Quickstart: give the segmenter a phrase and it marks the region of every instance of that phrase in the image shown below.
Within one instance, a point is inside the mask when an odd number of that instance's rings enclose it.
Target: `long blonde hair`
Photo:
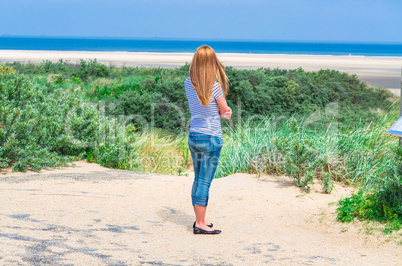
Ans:
[[[218,82],[224,93],[225,96],[228,91],[228,84],[227,77],[225,73],[225,68],[221,62],[218,59],[213,49],[206,45],[202,45],[196,49],[196,50],[191,63],[189,73],[191,82],[197,94],[198,98],[203,106],[207,106],[210,104],[210,100],[212,93],[212,89],[215,81],[218,79]]]

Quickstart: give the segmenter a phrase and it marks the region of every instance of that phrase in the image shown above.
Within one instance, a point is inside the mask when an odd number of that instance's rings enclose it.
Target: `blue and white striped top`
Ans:
[[[203,106],[198,99],[197,94],[191,83],[189,76],[184,83],[189,106],[191,114],[190,132],[197,132],[201,133],[215,136],[222,137],[222,133],[221,126],[220,117],[218,112],[216,99],[217,99],[224,95],[223,91],[216,80],[213,86],[211,98],[209,106]]]

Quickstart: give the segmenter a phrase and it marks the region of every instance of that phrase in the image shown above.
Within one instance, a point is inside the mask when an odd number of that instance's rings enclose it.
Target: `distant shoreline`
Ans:
[[[351,55],[339,54],[340,55],[334,54],[309,54],[287,53],[256,53],[226,52],[220,52],[222,53],[215,52],[219,55],[259,55],[264,56],[268,55],[277,56],[304,56],[309,57],[313,56],[332,57],[346,57],[367,58],[365,57],[374,58],[389,58],[402,59],[402,56],[380,55],[357,55],[359,54],[354,55],[350,54]],[[60,52],[83,53],[124,53],[141,54],[150,55],[159,54],[182,55],[193,55],[193,52],[145,52],[125,51],[121,50],[111,51],[105,51],[101,50],[97,51],[89,50],[42,50],[20,49],[0,49],[0,53],[2,51],[8,52],[6,51],[36,52],[42,52],[51,53],[56,52],[56,53]]]
[[[274,68],[291,69],[295,69],[301,67],[307,71],[316,71],[322,69],[332,69],[351,74],[355,74],[363,81],[374,86],[381,86],[389,89],[395,94],[399,95],[401,77],[402,57],[384,56],[350,56],[334,55],[268,54],[228,53],[217,53],[219,58],[225,66],[230,66],[240,69]],[[141,67],[154,67],[173,68],[183,66],[186,62],[190,63],[192,58],[193,53],[147,52],[129,52],[73,51],[31,50],[0,50],[0,62],[40,63],[44,60],[49,60],[56,63],[61,58],[72,63],[79,63],[79,59],[87,60],[96,58],[99,63],[120,67],[124,66]]]
[[[361,42],[315,41],[251,40],[198,39],[140,38],[113,38],[103,37],[95,38],[91,37],[33,36],[0,36],[0,49],[11,50],[41,50],[64,51],[82,51],[105,52],[152,52],[175,53],[193,53],[200,45],[209,45],[218,53],[242,53],[247,54],[251,53],[260,54],[315,55],[324,55],[347,56],[351,55],[360,56],[389,56],[402,57],[402,43]]]

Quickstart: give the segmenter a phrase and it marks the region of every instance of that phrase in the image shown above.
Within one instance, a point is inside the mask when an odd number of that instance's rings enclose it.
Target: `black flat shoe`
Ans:
[[[220,234],[221,232],[221,230],[218,230],[208,231],[195,226],[193,230],[193,233],[196,234]]]
[[[212,222],[211,224],[207,225],[208,227],[212,228],[213,226]],[[194,229],[196,222],[194,222],[193,226],[193,230]]]

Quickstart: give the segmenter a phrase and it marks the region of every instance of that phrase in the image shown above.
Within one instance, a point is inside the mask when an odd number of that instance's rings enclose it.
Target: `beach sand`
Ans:
[[[336,222],[336,201],[340,198],[351,194],[354,189],[336,183],[332,194],[324,194],[319,184],[314,185],[310,194],[306,194],[287,177],[266,175],[259,178],[251,174],[235,174],[212,181],[206,220],[214,224],[214,228],[222,230],[220,235],[194,235],[192,231],[194,216],[190,195],[193,178],[191,173],[187,176],[162,175],[110,169],[79,160],[74,167],[44,170],[40,173],[0,173],[2,211],[0,215],[0,265],[50,264],[87,265],[259,265],[267,264],[278,265],[401,265],[402,257],[401,232],[388,236],[384,235],[361,222],[343,223]]]
[[[218,53],[218,56],[225,66],[232,66],[239,69],[276,68],[293,69],[301,67],[308,71],[315,71],[321,69],[334,69],[351,74],[355,74],[363,81],[374,86],[381,86],[389,89],[396,95],[400,95],[400,85],[401,77],[402,57],[377,57],[355,56],[331,56],[309,55],[285,55],[263,54],[250,54]],[[19,50],[0,50],[0,62],[11,62],[13,61],[39,63],[45,60],[56,62],[61,58],[67,60],[72,63],[79,63],[79,59],[87,60],[96,58],[98,62],[108,65],[119,66],[160,67],[172,68],[183,66],[186,62],[190,63],[192,58],[193,53],[156,53],[134,52],[98,52],[76,51],[41,51]]]

